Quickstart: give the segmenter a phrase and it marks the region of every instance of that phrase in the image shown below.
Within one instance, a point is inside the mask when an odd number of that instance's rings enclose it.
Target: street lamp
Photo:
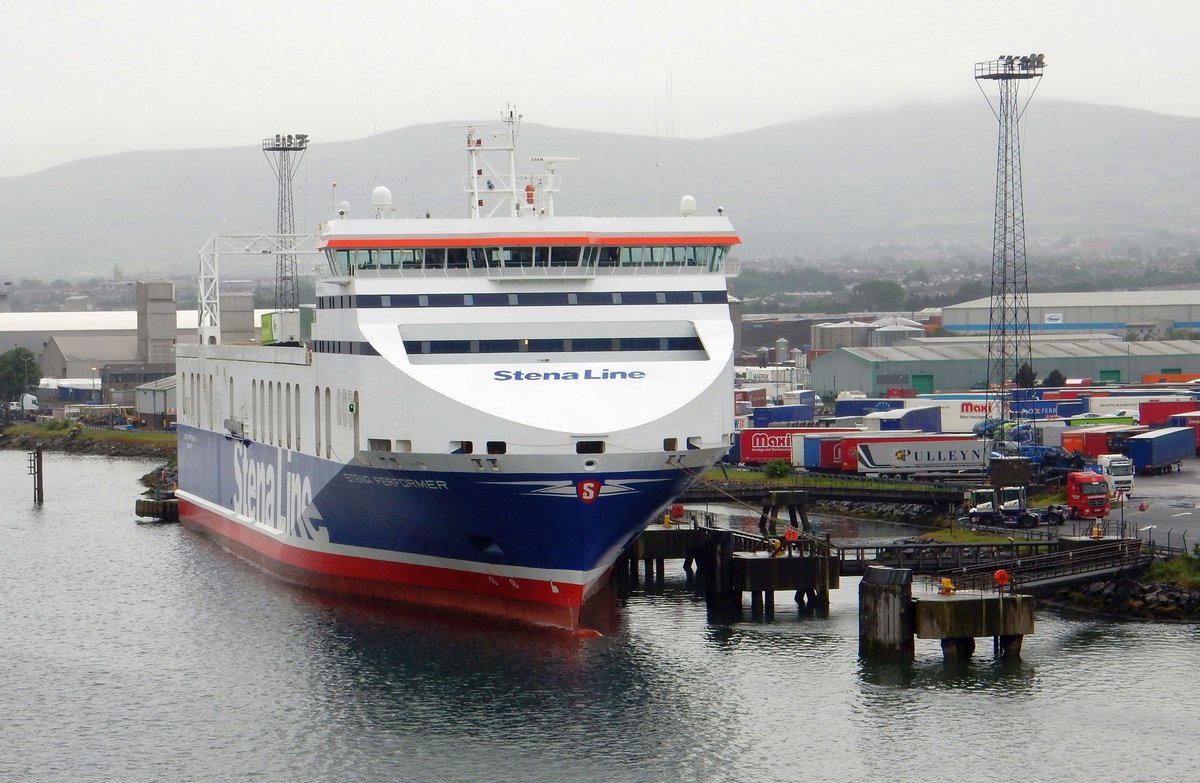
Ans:
[[[92,398],[93,402],[99,402],[98,395],[98,390],[97,367],[92,365],[91,370],[93,374],[93,379]]]

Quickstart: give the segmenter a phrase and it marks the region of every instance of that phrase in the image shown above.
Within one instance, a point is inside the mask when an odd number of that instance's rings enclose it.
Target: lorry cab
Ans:
[[[1133,463],[1127,456],[1120,454],[1102,454],[1097,459],[1096,472],[1103,476],[1107,484],[1110,497],[1121,493],[1127,496],[1133,491],[1134,475]]]
[[[1109,489],[1104,477],[1092,471],[1074,471],[1067,474],[1066,481],[1066,499],[1071,517],[1092,519],[1106,517],[1109,513]]]

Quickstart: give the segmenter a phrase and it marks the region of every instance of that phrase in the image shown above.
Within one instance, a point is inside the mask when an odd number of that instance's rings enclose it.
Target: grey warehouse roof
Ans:
[[[1200,341],[1188,340],[1119,342],[1106,340],[1085,342],[1063,341],[1036,341],[1031,343],[1032,359],[1123,357],[1200,355]],[[858,347],[837,349],[871,362],[942,361],[986,360],[988,356],[988,343],[971,341],[960,344],[912,345],[884,347]]]
[[[1028,294],[1028,304],[1030,308],[1063,306],[1082,307],[1160,306],[1200,304],[1200,289],[1168,290],[1118,291],[1066,292],[1036,293]],[[945,306],[943,312],[948,310],[990,308],[990,296],[957,304]]]

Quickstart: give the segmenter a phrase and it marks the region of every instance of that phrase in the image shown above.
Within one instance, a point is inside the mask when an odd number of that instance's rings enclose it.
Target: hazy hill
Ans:
[[[521,130],[519,161],[536,154],[580,156],[580,161],[561,165],[565,188],[557,203],[559,214],[673,214],[681,194],[694,194],[703,212],[723,205],[744,238],[742,257],[799,256],[810,258],[854,253],[874,244],[965,245],[990,255],[997,134],[996,121],[982,101],[824,118],[698,141],[595,133],[526,123]],[[26,176],[0,179],[0,276],[10,279],[108,273],[118,263],[128,274],[185,273],[195,269],[198,248],[214,233],[273,232],[277,183],[256,143],[232,149],[129,153],[83,160]],[[1200,180],[1200,120],[1119,108],[1034,100],[1022,128],[1026,228],[1030,243],[1064,236],[1093,238],[1192,232],[1197,222],[1197,184]],[[365,215],[371,187],[389,185],[401,214],[464,214],[462,133],[449,122],[404,128],[359,141],[312,144],[294,182],[297,229],[308,230],[326,215],[334,199],[330,184],[338,182],[337,199],[350,201],[352,214]]]

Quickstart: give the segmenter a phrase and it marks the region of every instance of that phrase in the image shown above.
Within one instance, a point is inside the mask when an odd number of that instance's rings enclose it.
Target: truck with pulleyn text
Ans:
[[[884,476],[917,476],[970,478],[986,475],[990,450],[990,441],[971,437],[957,438],[944,438],[938,439],[924,438],[892,441],[864,440],[857,443],[854,470],[860,474]]]

